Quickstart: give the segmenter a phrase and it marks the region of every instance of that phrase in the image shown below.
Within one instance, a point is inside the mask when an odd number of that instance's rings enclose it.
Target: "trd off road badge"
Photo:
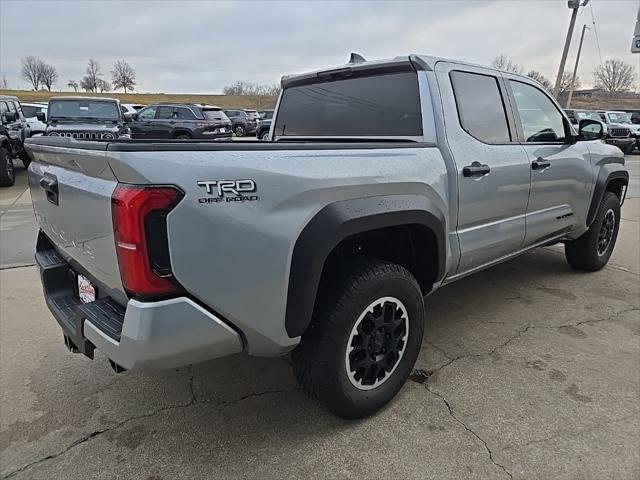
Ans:
[[[256,183],[250,179],[243,179],[239,180],[226,180],[204,181],[198,181],[197,185],[204,188],[209,196],[198,198],[198,203],[204,203],[241,202],[256,201],[260,198],[256,195],[249,195],[257,191]]]

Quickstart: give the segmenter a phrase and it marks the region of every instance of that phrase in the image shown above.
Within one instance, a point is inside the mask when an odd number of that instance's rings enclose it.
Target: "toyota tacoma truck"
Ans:
[[[460,62],[412,54],[378,62],[358,59],[336,68],[285,77],[273,121],[272,142],[224,141],[88,141],[43,136],[26,142],[34,159],[29,169],[29,183],[40,231],[35,248],[47,305],[62,328],[67,348],[91,357],[98,348],[117,370],[173,368],[238,353],[269,357],[291,354],[293,370],[304,391],[343,418],[359,418],[373,413],[392,399],[409,376],[423,341],[426,297],[442,286],[541,246],[563,242],[569,266],[591,272],[605,266],[615,245],[628,178],[621,150],[602,142],[602,121],[582,120],[576,133],[556,101],[538,83],[524,76]]]

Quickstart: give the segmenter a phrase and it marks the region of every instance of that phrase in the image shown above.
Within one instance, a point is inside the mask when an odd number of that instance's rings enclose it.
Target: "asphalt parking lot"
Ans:
[[[34,225],[23,169],[18,172],[18,186],[0,191],[0,426],[0,476],[8,479],[128,479],[165,480],[181,478],[468,478],[640,479],[640,156],[627,157],[632,179],[616,250],[607,268],[592,274],[571,271],[559,246],[543,248],[444,288],[428,299],[425,341],[412,378],[388,407],[367,420],[347,422],[336,418],[307,399],[297,387],[287,363],[281,359],[263,360],[242,355],[155,374],[114,373],[99,352],[94,361],[66,352],[58,326],[45,307],[32,257]]]

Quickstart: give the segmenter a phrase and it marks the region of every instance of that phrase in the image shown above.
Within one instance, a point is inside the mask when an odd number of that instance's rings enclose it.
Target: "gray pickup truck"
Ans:
[[[426,297],[441,286],[540,246],[563,242],[570,266],[590,272],[605,266],[615,245],[628,178],[620,150],[602,142],[602,122],[583,119],[576,133],[555,100],[540,85],[526,77],[459,62],[413,54],[384,61],[353,62],[337,68],[284,77],[269,142],[129,141],[95,142],[45,137],[30,139],[26,145],[34,159],[28,171],[31,193],[40,230],[36,250],[47,305],[61,326],[68,349],[92,357],[96,348],[109,358],[114,370],[171,368],[242,352],[267,358],[291,353],[293,370],[304,390],[342,418],[358,418],[372,413],[392,399],[409,376],[422,344]]]

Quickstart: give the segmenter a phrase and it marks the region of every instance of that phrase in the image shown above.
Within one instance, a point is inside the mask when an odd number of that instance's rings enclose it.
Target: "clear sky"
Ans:
[[[277,83],[282,75],[345,63],[351,50],[360,53],[368,59],[382,58],[411,53],[422,53],[489,64],[496,55],[504,53],[527,69],[537,69],[554,80],[571,12],[565,0],[381,1],[272,1],[138,0],[134,1],[88,0],[0,0],[0,75],[5,75],[11,88],[27,88],[27,83],[20,78],[20,60],[27,53],[41,58],[56,66],[60,76],[58,88],[65,88],[68,80],[82,78],[89,56],[99,61],[108,81],[114,60],[125,59],[136,69],[138,78],[137,91],[176,93],[215,93],[236,80],[264,83]],[[585,22],[593,30],[587,31],[579,73],[583,86],[593,85],[592,71],[601,62],[592,22],[592,11],[595,19],[602,59],[619,58],[633,64],[640,72],[640,55],[629,53],[640,0],[591,0],[591,5],[580,10],[567,67],[572,70],[581,28]]]

